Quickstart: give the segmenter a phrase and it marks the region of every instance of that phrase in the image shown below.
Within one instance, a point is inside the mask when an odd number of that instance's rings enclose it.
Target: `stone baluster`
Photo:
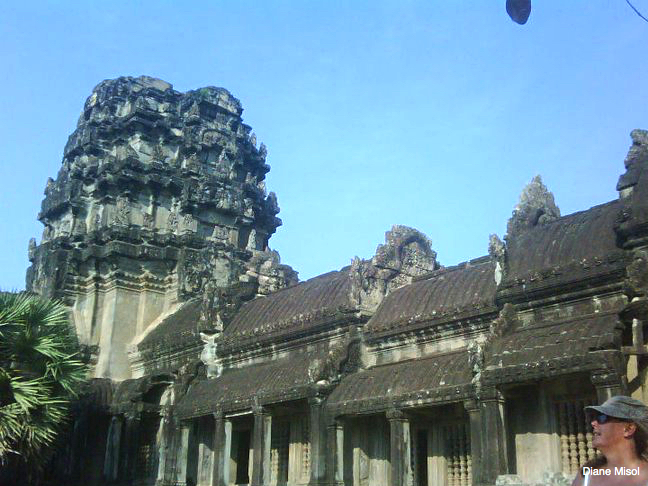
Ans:
[[[576,405],[576,413],[577,421],[576,419],[577,431],[578,455],[578,461],[579,467],[587,461],[587,442],[585,433],[586,429],[585,420],[583,419],[584,413],[584,402],[578,401]]]
[[[557,403],[558,411],[559,431],[561,450],[561,458],[562,470],[564,473],[568,473],[570,469],[569,452],[568,424],[567,421],[567,402]]]
[[[578,449],[577,440],[576,419],[574,411],[575,407],[573,403],[568,403],[567,406],[568,438],[569,448],[569,474],[576,474],[578,467]]]

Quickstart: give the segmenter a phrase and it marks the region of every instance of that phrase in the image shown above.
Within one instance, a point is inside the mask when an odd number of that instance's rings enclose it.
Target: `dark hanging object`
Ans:
[[[525,24],[529,17],[531,10],[531,0],[506,0],[506,11],[513,21],[521,25]]]

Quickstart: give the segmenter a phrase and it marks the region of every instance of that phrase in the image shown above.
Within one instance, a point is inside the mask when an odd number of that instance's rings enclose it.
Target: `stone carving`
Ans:
[[[68,237],[69,237],[71,233],[71,222],[69,219],[65,219],[61,222],[60,226],[60,230],[58,234],[55,236]]]
[[[491,257],[496,260],[504,259],[505,255],[505,250],[506,250],[504,242],[495,234],[491,234],[489,237],[489,241],[488,252]]]
[[[489,241],[488,251],[491,258],[496,262],[496,266],[494,274],[496,285],[500,285],[506,266],[506,247],[504,242],[495,234],[490,234]]]
[[[191,213],[186,213],[183,217],[183,232],[186,233],[190,233],[195,232],[195,228],[194,227],[195,223],[195,219]]]
[[[32,262],[36,255],[36,249],[37,247],[35,238],[30,238],[28,246],[28,259]]]
[[[641,296],[644,297],[648,297],[648,249],[634,250],[632,262],[631,262],[626,269],[627,277],[625,281],[625,291],[631,299]]]
[[[512,216],[508,221],[506,238],[510,238],[516,233],[535,226],[545,224],[560,217],[560,210],[556,205],[552,194],[543,183],[541,178],[538,174],[532,180],[523,190],[520,199],[513,212]]]
[[[172,208],[172,209],[168,216],[167,221],[167,228],[169,232],[174,233],[175,233],[178,227],[178,217],[175,208]]]
[[[116,209],[113,222],[114,224],[126,226],[130,225],[130,215],[131,209],[127,198],[121,196],[117,198],[116,205]]]
[[[330,349],[328,354],[324,360],[313,359],[308,370],[309,381],[319,386],[327,386],[331,384],[336,383],[345,375],[357,371],[361,366],[359,351],[360,339],[356,331],[352,331],[344,340],[338,343]]]
[[[258,294],[265,295],[280,289],[291,286],[297,283],[298,279],[297,273],[289,266],[280,263],[280,255],[275,251],[268,250],[256,252],[247,264],[247,270],[246,275],[255,279],[258,283]]]
[[[152,214],[147,212],[143,214],[143,227],[150,230],[154,228],[154,218]]]
[[[502,337],[513,329],[518,323],[517,312],[514,306],[507,302],[503,307],[498,316],[491,324],[490,329],[490,333],[492,337]]]
[[[200,334],[201,340],[205,343],[199,359],[205,364],[208,378],[218,378],[222,373],[222,365],[218,359],[217,354],[218,345],[217,340],[220,336],[220,333],[207,334],[201,332]]]
[[[632,144],[624,161],[626,173],[621,175],[617,184],[617,188],[622,198],[626,198],[631,195],[634,187],[638,183],[642,168],[648,164],[648,131],[644,130],[633,130],[631,133]]]
[[[86,222],[82,219],[75,219],[73,233],[76,235],[83,235],[87,233],[87,229]]]
[[[212,238],[216,239],[217,240],[225,241],[229,240],[229,231],[227,228],[217,225],[215,225],[212,234]]]
[[[251,229],[248,239],[247,246],[246,244],[246,249],[251,250],[257,250],[257,234],[255,229]]]
[[[431,241],[425,235],[414,229],[405,226],[395,225],[386,234],[386,241],[384,245],[379,245],[374,256],[370,261],[362,260],[356,257],[352,261],[350,272],[351,284],[351,299],[359,304],[363,310],[371,312],[375,310],[384,297],[389,291],[412,282],[414,278],[424,275],[439,268],[436,258],[436,254],[431,247]]]

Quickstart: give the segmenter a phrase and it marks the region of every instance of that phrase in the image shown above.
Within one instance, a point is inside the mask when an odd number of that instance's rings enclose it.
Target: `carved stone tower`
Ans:
[[[268,250],[268,239],[281,223],[275,194],[266,195],[264,178],[270,167],[265,164],[266,149],[262,143],[258,148],[250,127],[242,123],[240,102],[225,89],[209,87],[180,94],[164,81],[144,76],[137,78],[126,77],[100,82],[86,102],[76,128],[65,148],[62,166],[55,181],[49,178],[39,219],[45,226],[40,245],[31,240],[27,289],[45,296],[60,298],[70,307],[79,338],[88,350],[95,365],[94,376],[124,379],[131,375],[127,353],[129,345],[182,302],[202,294],[207,284],[221,289],[240,281],[253,282],[257,293],[279,288],[297,280],[291,268],[279,264],[277,254]]]

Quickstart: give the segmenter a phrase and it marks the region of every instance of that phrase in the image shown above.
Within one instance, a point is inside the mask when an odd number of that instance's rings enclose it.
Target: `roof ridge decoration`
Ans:
[[[619,238],[621,245],[627,248],[646,246],[648,242],[648,131],[636,129],[631,132],[632,144],[624,162],[626,172],[620,176],[617,186],[622,207],[615,229]]]
[[[440,267],[436,259],[437,255],[432,248],[432,240],[416,229],[401,225],[394,225],[391,230],[385,233],[385,244],[378,245],[375,255],[369,260],[363,260],[358,257],[353,258],[349,272],[351,280],[350,298],[352,302],[357,304],[362,312],[373,314],[382,300],[390,291],[413,282],[416,278],[436,270]]]
[[[515,234],[525,230],[527,228],[543,225],[561,217],[560,210],[555,203],[554,196],[547,188],[544,184],[540,175],[536,175],[524,188],[510,218],[507,225],[507,234],[504,238],[507,240],[515,236]]]

